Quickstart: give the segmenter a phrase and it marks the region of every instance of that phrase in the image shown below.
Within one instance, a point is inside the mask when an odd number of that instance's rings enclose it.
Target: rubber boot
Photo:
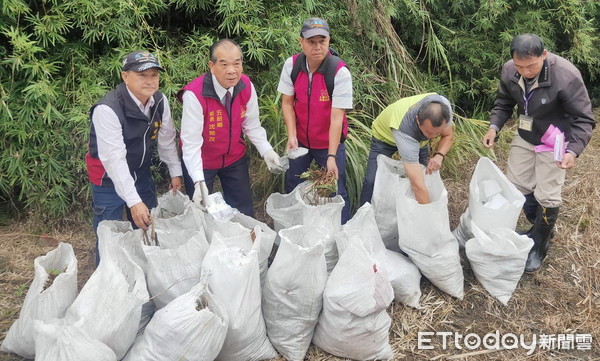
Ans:
[[[525,202],[523,205],[523,210],[526,217],[528,221],[532,224],[535,222],[536,214],[539,204],[534,196],[534,193],[530,193],[525,195]],[[517,233],[521,235],[525,235],[529,236],[533,228],[533,226],[526,231],[518,231]]]
[[[525,202],[523,206],[523,210],[526,217],[529,222],[533,224],[535,222],[536,214],[539,204],[535,197],[534,198],[534,193],[530,193],[530,194],[525,195]]]
[[[533,227],[529,235],[529,237],[533,239],[534,245],[530,251],[528,257],[525,267],[525,272],[529,273],[537,271],[540,268],[550,246],[549,241],[559,213],[559,207],[553,208],[544,207],[540,205],[537,210]]]

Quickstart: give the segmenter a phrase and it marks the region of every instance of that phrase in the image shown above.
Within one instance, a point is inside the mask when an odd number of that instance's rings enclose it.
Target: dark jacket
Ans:
[[[164,97],[159,90],[153,95],[155,103],[151,109],[151,118],[145,116],[131,97],[124,83],[121,83],[118,87],[110,92],[90,109],[90,131],[89,148],[86,158],[89,180],[94,184],[104,186],[113,186],[112,182],[108,176],[99,158],[98,154],[96,134],[93,122],[91,120],[94,108],[101,104],[107,105],[115,112],[122,126],[123,138],[127,151],[126,158],[130,173],[134,180],[150,178],[152,155],[157,139],[157,135],[162,123],[164,107],[163,101]]]
[[[551,124],[563,131],[566,139],[569,143],[567,149],[573,152],[578,156],[589,142],[595,123],[592,111],[590,99],[580,73],[571,62],[561,57],[548,52],[538,79],[537,84],[533,85],[527,107],[528,115],[534,118],[532,130],[528,131],[522,129],[518,130],[520,136],[528,142],[534,145],[541,145],[541,138]],[[500,83],[490,120],[490,124],[500,129],[511,116],[515,105],[517,105],[518,114],[525,114],[524,84],[521,76],[516,70],[512,59],[503,65]]]

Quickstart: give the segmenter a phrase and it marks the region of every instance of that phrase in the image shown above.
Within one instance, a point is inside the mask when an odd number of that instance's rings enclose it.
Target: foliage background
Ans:
[[[174,96],[181,87],[207,69],[209,47],[215,40],[225,37],[236,39],[245,51],[245,72],[253,79],[259,95],[263,123],[274,146],[281,154],[285,143],[285,127],[281,115],[276,87],[281,67],[286,58],[300,50],[297,38],[302,21],[309,16],[326,17],[332,29],[332,45],[349,65],[354,80],[355,108],[350,114],[351,134],[349,142],[349,188],[351,197],[356,198],[360,189],[368,148],[370,122],[386,105],[402,96],[424,91],[436,91],[447,95],[455,103],[458,116],[456,144],[446,162],[446,176],[460,177],[461,163],[484,152],[478,145],[493,100],[502,63],[509,59],[508,44],[515,34],[534,31],[543,38],[548,49],[572,60],[583,73],[590,94],[596,101],[600,96],[600,37],[597,30],[600,24],[600,4],[586,0],[464,0],[333,0],[323,3],[312,0],[296,1],[250,0],[3,0],[0,5],[0,216],[15,211],[53,220],[86,216],[89,193],[84,161],[89,125],[88,108],[120,82],[120,60],[129,51],[146,48],[158,55],[166,71],[161,77],[161,89],[171,101],[175,122],[179,122],[181,109]],[[268,173],[252,147],[254,194],[259,200],[281,189],[281,179]],[[166,174],[159,169],[157,177]]]

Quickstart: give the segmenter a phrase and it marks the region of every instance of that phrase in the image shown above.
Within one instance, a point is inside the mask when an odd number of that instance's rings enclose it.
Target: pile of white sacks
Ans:
[[[278,353],[288,360],[303,360],[311,343],[334,355],[357,360],[385,360],[394,358],[388,337],[391,320],[386,310],[393,300],[419,309],[421,272],[440,289],[459,299],[463,297],[463,274],[458,251],[459,244],[449,227],[446,191],[438,173],[425,177],[432,202],[423,206],[416,202],[400,162],[380,156],[372,206],[366,203],[348,223],[342,226],[340,221],[344,200],[338,195],[318,205],[307,204],[308,183],[300,184],[290,195],[272,194],[266,202],[267,213],[273,218],[276,232],[263,223],[238,213],[229,220],[220,220],[200,211],[183,195],[166,194],[159,198],[159,206],[152,210],[155,237],[147,237],[142,230],[133,230],[128,222],[104,221],[98,228],[101,262],[82,289],[77,294],[77,264],[71,245],[61,243],[58,248],[35,260],[35,277],[26,297],[18,320],[13,324],[1,346],[1,350],[44,361],[163,360],[206,360],[249,361],[276,358]],[[465,246],[467,256],[478,279],[487,290],[506,305],[522,273],[531,240],[513,232],[523,199],[491,162],[484,158],[479,162],[472,181],[469,207],[455,233]],[[50,285],[46,284],[52,269],[62,271]],[[270,267],[267,262],[275,242],[279,246]],[[480,218],[481,209],[488,213]]]
[[[454,232],[450,232],[448,209],[448,195],[439,174],[425,175],[425,182],[430,194],[431,203],[422,205],[416,202],[401,162],[379,155],[377,173],[372,201],[380,233],[387,248],[403,251],[429,281],[443,291],[461,300],[464,294],[462,269],[459,254],[459,247],[464,247],[467,258],[476,277],[486,290],[506,306],[523,273],[528,253],[534,243],[530,238],[516,233],[515,228],[525,198],[490,159],[484,157],[479,160],[469,185],[469,204]],[[390,197],[390,189],[397,189],[396,197]],[[396,211],[397,217],[390,216]]]

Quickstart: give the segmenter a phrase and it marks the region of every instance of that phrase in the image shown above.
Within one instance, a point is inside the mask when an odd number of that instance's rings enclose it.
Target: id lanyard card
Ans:
[[[523,95],[524,105],[525,114],[520,114],[519,117],[519,129],[521,129],[527,131],[532,131],[533,123],[533,117],[529,116],[528,113],[528,103],[534,91],[533,89],[528,95],[529,96],[525,96],[525,92]]]
[[[533,118],[529,116],[522,114],[520,115],[519,116],[519,129],[520,129],[528,131],[532,131],[533,122]]]

